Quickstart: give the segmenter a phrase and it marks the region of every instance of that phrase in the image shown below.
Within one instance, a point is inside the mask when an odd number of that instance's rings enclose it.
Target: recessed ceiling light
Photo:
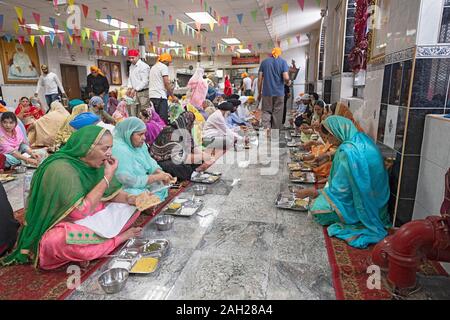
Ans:
[[[197,56],[200,55],[204,55],[204,53],[200,53],[197,51],[188,51],[188,54]]]
[[[44,26],[39,26],[36,24],[27,24],[25,25],[21,25],[21,27],[27,27],[34,30],[41,30],[48,33],[52,32],[57,33],[64,33],[65,31],[57,29],[56,31],[54,28],[52,28]]]
[[[160,41],[161,44],[170,48],[174,48],[183,47],[183,45],[174,41]]]
[[[222,41],[229,45],[236,45],[242,43],[236,38],[225,38],[223,39],[222,40]]]
[[[236,51],[242,54],[245,54],[250,53],[252,52],[248,49],[237,49]]]
[[[120,29],[126,29],[130,28],[131,29],[136,28],[136,26],[123,22],[120,21],[116,19],[110,19],[112,20],[106,19],[95,19],[100,22],[111,26]]]
[[[217,23],[217,21],[207,12],[194,12],[190,13],[185,13],[186,15],[196,22],[203,24]]]

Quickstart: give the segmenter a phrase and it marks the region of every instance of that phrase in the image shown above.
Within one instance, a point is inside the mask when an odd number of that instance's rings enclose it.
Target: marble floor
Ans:
[[[106,265],[95,272],[66,299],[77,300],[143,299],[174,300],[198,299],[225,300],[260,299],[283,300],[333,300],[335,297],[322,229],[305,214],[276,209],[274,203],[278,193],[287,188],[288,174],[287,166],[288,158],[287,149],[278,148],[279,155],[272,154],[272,163],[268,164],[265,156],[263,165],[252,162],[246,164],[246,159],[256,157],[257,147],[247,151],[230,151],[208,171],[222,172],[222,181],[208,187],[207,195],[201,197],[205,203],[203,209],[212,212],[208,216],[176,217],[171,231],[159,232],[151,221],[144,229],[144,236],[148,238],[167,238],[172,246],[167,257],[161,261],[157,272],[146,276],[130,276],[124,289],[118,294],[106,295],[97,282],[99,275],[105,270]],[[23,207],[21,178],[5,185],[14,210]],[[192,189],[188,188],[179,197],[192,197]],[[435,283],[433,288],[439,290]]]

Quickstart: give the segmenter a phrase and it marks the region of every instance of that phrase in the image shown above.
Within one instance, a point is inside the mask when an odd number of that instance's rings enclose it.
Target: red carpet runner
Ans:
[[[372,265],[371,258],[371,254],[373,247],[363,250],[358,249],[351,247],[344,241],[334,238],[330,238],[327,233],[326,228],[324,228],[324,234],[329,261],[332,273],[332,278],[333,284],[336,294],[336,299],[341,300],[389,300],[393,297],[384,284],[385,281],[381,281],[382,285],[380,290],[370,290],[367,286],[367,281],[368,277],[367,268]],[[439,263],[429,261],[420,267],[420,273],[431,276],[436,275],[447,276],[446,272]]]

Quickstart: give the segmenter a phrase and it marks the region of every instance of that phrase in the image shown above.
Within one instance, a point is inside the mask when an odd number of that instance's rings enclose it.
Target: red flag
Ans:
[[[303,11],[304,10],[305,0],[297,0],[298,3],[302,10]]]
[[[25,37],[23,36],[19,36],[18,39],[19,43],[21,44],[25,43],[24,42]]]
[[[89,10],[89,7],[86,5],[82,4],[82,8],[84,17],[87,18]]]
[[[37,25],[40,26],[40,22],[41,18],[40,14],[33,12],[33,16],[35,20]]]
[[[270,8],[266,8],[269,19],[270,18],[272,14],[273,8],[274,7],[268,7]]]
[[[148,15],[149,7],[149,0],[145,0],[145,5],[147,13]],[[116,53],[115,55],[117,55]]]

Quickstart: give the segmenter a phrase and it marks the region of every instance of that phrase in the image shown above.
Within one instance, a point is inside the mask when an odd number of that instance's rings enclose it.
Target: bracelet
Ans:
[[[108,179],[107,179],[105,175],[103,178],[107,185],[108,190],[110,186],[110,183]]]

